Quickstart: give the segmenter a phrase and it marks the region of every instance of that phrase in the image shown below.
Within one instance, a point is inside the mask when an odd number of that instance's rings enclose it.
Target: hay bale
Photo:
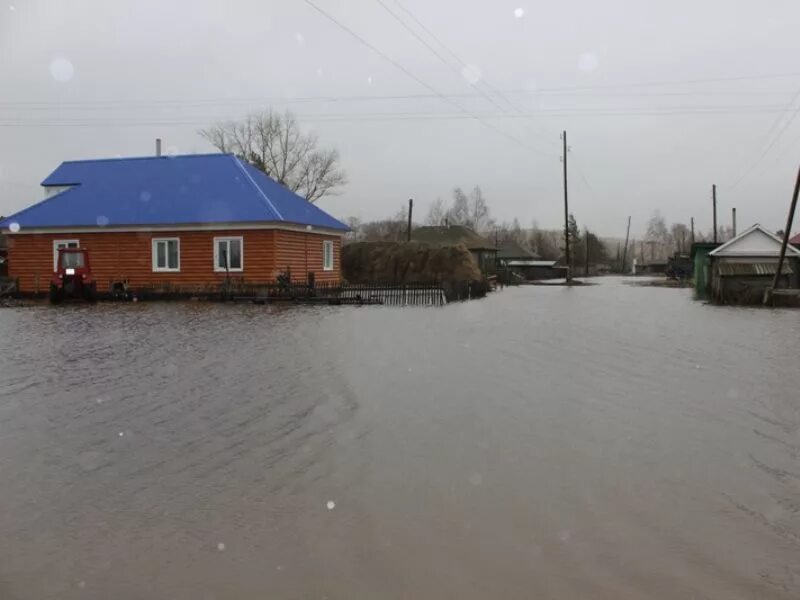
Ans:
[[[403,283],[439,281],[444,283],[449,282],[479,281],[483,278],[472,254],[462,245],[451,247],[435,247],[428,244],[413,241],[400,243],[396,242],[358,242],[343,246],[341,261],[343,278],[353,283],[384,282]]]

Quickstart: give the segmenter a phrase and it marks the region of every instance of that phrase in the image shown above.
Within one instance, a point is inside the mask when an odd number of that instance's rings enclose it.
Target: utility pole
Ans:
[[[412,222],[413,206],[413,199],[409,199],[408,218],[407,237],[407,241],[411,241]]]
[[[694,219],[692,216],[690,221],[691,225],[691,243],[694,244],[695,242],[695,236]]]
[[[567,141],[567,132],[563,131],[562,135],[563,147],[563,172],[564,194],[565,233],[565,257],[567,269],[567,281],[571,281],[571,266],[570,251],[569,228],[568,192],[567,161],[567,154],[568,150]]]
[[[793,224],[794,216],[800,192],[800,169],[799,169],[794,189],[783,237],[779,259],[776,272],[774,277],[769,295],[771,297],[779,282],[787,248]],[[765,302],[767,298],[765,294]]]
[[[631,216],[629,216],[628,221],[625,241],[624,252],[623,250],[621,270],[624,275],[625,269],[628,249],[629,237],[631,222]]]
[[[713,214],[713,241],[715,244],[718,243],[717,220],[717,208],[716,187],[715,183],[712,187]]]
[[[585,267],[585,277],[589,277],[589,249],[590,245],[589,236],[589,231],[584,227],[585,243],[585,247],[586,246],[585,250],[586,254]]]
[[[732,209],[732,237],[736,237],[737,233],[737,226],[736,209],[734,206]]]

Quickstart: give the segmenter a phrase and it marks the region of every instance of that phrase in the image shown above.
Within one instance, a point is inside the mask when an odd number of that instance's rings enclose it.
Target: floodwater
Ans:
[[[0,599],[305,599],[402,598],[797,599],[800,589],[800,312],[712,307],[692,301],[690,290],[631,287],[609,278],[593,288],[508,288],[485,299],[440,308],[300,307],[167,303],[3,309],[0,318]]]

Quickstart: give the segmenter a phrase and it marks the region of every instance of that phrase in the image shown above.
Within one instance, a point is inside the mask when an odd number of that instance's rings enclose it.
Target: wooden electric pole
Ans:
[[[562,135],[563,147],[563,173],[564,195],[565,232],[565,256],[567,271],[567,281],[570,281],[571,277],[570,241],[569,236],[569,221],[568,198],[567,154],[568,150],[567,141],[567,132],[563,131]]]
[[[626,233],[625,244],[623,253],[622,258],[621,270],[624,275],[625,269],[628,249],[629,237],[631,221],[631,217],[629,215],[628,220],[627,229]]]
[[[412,224],[413,204],[413,199],[409,199],[408,216],[407,237],[407,241],[411,241]]]
[[[690,220],[691,226],[691,243],[694,244],[695,242],[695,236],[694,219],[692,216]]]
[[[589,255],[590,243],[589,236],[589,232],[585,227],[584,231],[585,239],[585,250],[586,254],[585,265],[585,277],[589,277]]]
[[[736,209],[734,206],[732,209],[732,237],[736,237],[737,233],[737,226]]]
[[[716,187],[715,183],[712,187],[713,216],[713,241],[715,244],[718,243],[717,220],[717,208]]]
[[[800,168],[798,172],[786,224],[784,231],[780,254],[776,272],[772,283],[770,295],[776,288],[779,282],[787,248],[793,225],[794,216],[800,192]]]

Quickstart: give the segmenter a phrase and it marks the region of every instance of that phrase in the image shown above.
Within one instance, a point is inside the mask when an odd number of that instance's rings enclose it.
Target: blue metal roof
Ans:
[[[267,222],[281,222],[347,231],[347,226],[245,162],[230,154],[193,155],[73,161],[64,162],[41,183],[45,186],[74,186],[0,221],[0,227],[7,229],[12,222],[23,228],[104,226],[124,226]]]

